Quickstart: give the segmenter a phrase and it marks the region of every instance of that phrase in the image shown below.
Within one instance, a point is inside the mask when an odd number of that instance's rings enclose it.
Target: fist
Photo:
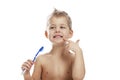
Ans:
[[[34,63],[32,60],[28,59],[27,61],[22,64],[21,69],[24,71],[25,70],[29,72],[31,68]]]

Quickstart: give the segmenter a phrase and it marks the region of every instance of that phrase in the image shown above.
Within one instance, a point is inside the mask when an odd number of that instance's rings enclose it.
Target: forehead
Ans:
[[[66,17],[62,16],[63,17],[57,17],[53,16],[55,17],[51,17],[49,21],[51,23],[62,23],[67,24],[67,20]]]

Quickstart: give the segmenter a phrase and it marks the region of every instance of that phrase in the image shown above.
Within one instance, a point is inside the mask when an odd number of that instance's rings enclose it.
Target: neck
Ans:
[[[52,50],[49,52],[53,55],[58,56],[62,56],[65,52],[65,45],[63,44],[59,45],[54,45],[52,46]]]

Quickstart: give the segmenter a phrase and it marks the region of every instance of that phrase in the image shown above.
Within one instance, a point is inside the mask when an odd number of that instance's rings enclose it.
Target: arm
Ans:
[[[34,67],[34,70],[32,76],[32,80],[41,80],[41,74],[42,70],[41,57],[39,56],[36,60]]]
[[[82,50],[79,48],[75,53],[75,57],[73,62],[72,71],[73,80],[83,80],[83,79],[85,75],[85,68],[83,56]]]
[[[83,80],[83,79],[85,75],[85,67],[84,63],[83,54],[81,48],[79,46],[79,40],[78,40],[75,42],[68,40],[67,39],[68,45],[66,46],[68,50],[72,50],[75,54],[72,56],[74,56],[73,60],[72,69],[72,76],[73,80]]]

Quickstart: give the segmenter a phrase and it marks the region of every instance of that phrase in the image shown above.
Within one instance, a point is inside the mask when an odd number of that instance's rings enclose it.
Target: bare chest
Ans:
[[[72,80],[72,69],[71,60],[61,60],[57,59],[53,60],[55,59],[51,59],[47,61],[46,62],[43,66],[43,73],[42,77],[50,80],[50,79],[53,80],[58,80],[56,79],[61,80]]]

